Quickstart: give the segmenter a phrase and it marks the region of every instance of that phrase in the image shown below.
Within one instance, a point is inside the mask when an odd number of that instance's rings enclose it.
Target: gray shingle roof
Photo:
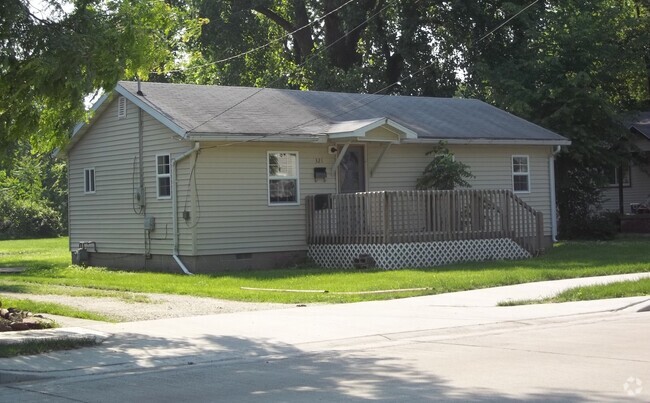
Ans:
[[[629,128],[635,130],[642,135],[647,139],[650,140],[650,112],[641,112],[635,117],[635,121],[629,125]]]
[[[141,83],[142,96],[137,95],[137,83],[123,81],[118,84],[118,92],[127,91],[132,98],[136,97],[171,121],[187,133],[197,138],[208,135],[323,135],[341,127],[354,126],[355,121],[368,122],[382,118],[387,118],[415,132],[419,139],[535,141],[555,142],[567,145],[567,139],[559,135],[483,102],[471,99],[372,95],[328,92],[178,84]]]

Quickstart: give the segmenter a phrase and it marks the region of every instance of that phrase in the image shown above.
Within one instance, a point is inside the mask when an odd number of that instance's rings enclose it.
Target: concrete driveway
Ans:
[[[0,401],[107,402],[153,401],[416,401],[650,401],[650,312],[636,312],[650,304],[650,297],[545,305],[495,307],[496,301],[548,295],[573,285],[633,278],[631,276],[567,280],[390,301],[313,306],[290,309],[116,324],[87,324],[88,328],[112,334],[101,346],[38,356],[0,359]]]

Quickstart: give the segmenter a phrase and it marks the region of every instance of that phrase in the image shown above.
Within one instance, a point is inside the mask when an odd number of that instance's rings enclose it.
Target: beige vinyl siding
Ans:
[[[305,222],[304,197],[309,194],[324,193],[336,193],[336,180],[331,169],[336,157],[328,153],[326,144],[251,143],[226,146],[204,142],[196,169],[201,219],[196,229],[197,254],[223,254],[296,250],[305,249]],[[550,235],[550,199],[548,159],[551,151],[551,147],[459,146],[452,148],[458,160],[467,163],[477,178],[470,181],[475,189],[512,189],[511,155],[529,155],[531,192],[519,196],[544,214],[546,235]],[[419,145],[393,145],[384,156],[374,176],[370,178],[370,172],[382,150],[383,145],[379,143],[368,143],[366,149],[368,191],[414,189],[415,181],[431,158],[424,153],[432,147]],[[267,206],[268,188],[266,166],[267,151],[298,152],[299,156],[301,202],[299,206]],[[315,181],[313,177],[313,167],[327,167],[327,181]]]
[[[545,234],[551,235],[550,202],[549,160],[551,148],[543,146],[523,146],[477,145],[466,146],[454,145],[448,147],[457,160],[470,166],[470,170],[475,177],[467,181],[476,189],[507,189],[512,190],[512,155],[527,155],[529,159],[530,183],[530,193],[516,193],[520,198],[544,214]],[[434,145],[411,145],[393,145],[386,153],[373,177],[369,177],[368,184],[368,190],[372,191],[385,190],[409,190],[414,188],[416,180],[432,157],[425,155]],[[370,169],[380,154],[383,145],[371,143],[367,148],[367,158]]]
[[[642,203],[650,197],[650,175],[642,170],[639,166],[631,166],[631,186],[624,186],[623,191],[624,195],[624,213],[631,213],[630,206],[631,203]],[[619,212],[619,200],[618,187],[608,187],[603,189],[601,210],[608,211]]]
[[[304,200],[306,194],[333,193],[336,189],[336,183],[331,171],[335,156],[327,153],[327,144],[310,145],[277,143],[251,143],[226,146],[204,143],[196,167],[201,221],[196,227],[197,251],[198,255],[284,251],[305,249],[305,219]],[[267,151],[286,152],[297,152],[299,156],[299,179],[300,205],[268,205]],[[313,167],[326,167],[328,176],[325,182],[313,180]]]
[[[117,96],[96,120],[83,137],[68,153],[69,176],[70,243],[73,250],[80,241],[96,241],[98,252],[144,254],[144,215],[134,212],[134,191],[139,185],[138,164],[136,159],[138,155],[138,107],[127,101],[127,116],[121,120],[117,118]],[[174,139],[175,134],[144,113],[145,119],[145,153],[144,160],[147,214],[156,216],[156,229],[151,236],[164,238],[166,224],[168,228],[167,240],[152,241],[152,253],[168,253],[172,250],[171,213],[171,200],[157,201],[155,196],[155,153],[180,153],[190,147]],[[96,193],[84,194],[84,168],[95,168]],[[182,175],[187,174],[180,169]]]

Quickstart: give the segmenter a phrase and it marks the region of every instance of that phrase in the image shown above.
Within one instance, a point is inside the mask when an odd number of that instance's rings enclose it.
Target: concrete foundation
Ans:
[[[207,273],[224,272],[238,270],[263,270],[285,268],[306,263],[307,257],[307,251],[288,251],[284,252],[271,252],[196,256],[179,256],[181,260],[192,273]],[[153,271],[175,273],[182,273],[182,271],[171,255],[153,255],[148,258],[140,254],[128,254],[97,252],[89,252],[88,265],[107,268],[140,271]]]

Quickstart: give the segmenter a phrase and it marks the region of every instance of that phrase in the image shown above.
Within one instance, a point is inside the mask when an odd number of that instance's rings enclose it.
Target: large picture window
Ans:
[[[512,168],[513,188],[513,192],[526,193],[530,192],[530,181],[529,158],[528,156],[516,155],[512,157]]]
[[[170,155],[168,154],[164,155],[157,155],[156,158],[157,197],[160,199],[171,198],[171,178]]]
[[[84,169],[84,193],[88,194],[91,193],[95,193],[95,169],[93,168],[88,168]]]
[[[269,205],[276,205],[299,204],[299,177],[298,156],[298,152],[268,152],[267,156],[268,174],[268,201]]]

